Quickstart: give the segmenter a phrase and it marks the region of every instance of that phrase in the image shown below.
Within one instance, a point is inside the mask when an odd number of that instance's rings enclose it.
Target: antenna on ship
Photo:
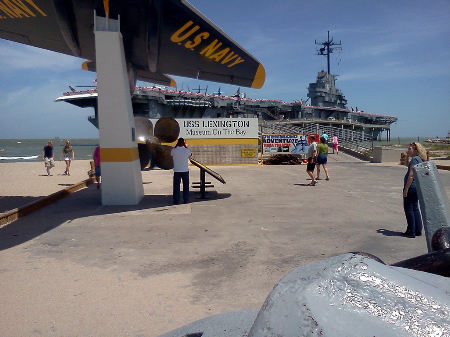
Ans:
[[[332,47],[335,46],[341,46],[341,41],[338,43],[333,42],[333,38],[332,37],[330,41],[330,35],[328,30],[328,37],[327,41],[321,43],[317,43],[316,39],[314,44],[318,45],[322,45],[323,47],[318,50],[317,51],[317,55],[322,55],[327,57],[327,70],[328,74],[332,74],[330,72],[330,55],[333,51],[335,49],[342,49],[342,47]]]

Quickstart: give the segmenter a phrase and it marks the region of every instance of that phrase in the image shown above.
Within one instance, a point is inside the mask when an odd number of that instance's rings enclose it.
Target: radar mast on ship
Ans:
[[[342,49],[341,45],[341,41],[340,40],[338,44],[333,41],[333,36],[330,41],[330,35],[328,30],[328,37],[327,41],[321,43],[317,43],[316,39],[314,44],[324,46],[317,51],[317,55],[322,55],[327,57],[327,73],[331,75],[330,68],[330,54],[334,51],[332,50],[337,49],[341,50]],[[340,46],[338,47],[332,47],[334,46]]]

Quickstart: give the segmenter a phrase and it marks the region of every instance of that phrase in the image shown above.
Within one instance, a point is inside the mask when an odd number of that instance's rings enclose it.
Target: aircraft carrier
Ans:
[[[223,95],[220,91],[212,94],[202,91],[202,89],[186,91],[160,86],[137,86],[133,92],[132,99],[133,112],[136,117],[159,118],[166,116],[177,118],[258,118],[261,133],[318,133],[325,132],[338,135],[340,139],[344,140],[348,139],[366,141],[381,139],[382,133],[386,131],[386,139],[390,141],[390,125],[397,121],[397,117],[370,113],[347,107],[347,100],[341,91],[335,86],[336,76],[330,73],[330,55],[340,44],[333,42],[328,33],[328,40],[318,44],[322,46],[318,51],[318,55],[327,56],[328,70],[319,71],[315,82],[309,84],[308,89],[307,99],[290,102],[279,100],[249,98],[238,89],[234,95],[229,96]],[[94,109],[95,114],[88,120],[98,128],[97,97],[97,88],[79,91],[71,87],[71,91],[64,93],[62,97],[55,99],[83,107],[90,107]]]
[[[144,87],[136,87],[132,97],[133,112],[135,116],[154,118],[169,116],[176,118],[213,118],[258,117],[262,123],[275,121],[279,124],[292,125],[304,125],[308,123],[323,124],[356,130],[363,129],[375,129],[374,138],[380,137],[380,132],[391,129],[389,125],[397,121],[397,117],[367,113],[359,110],[349,110],[346,106],[347,101],[342,93],[335,86],[335,76],[322,71],[318,74],[316,82],[309,85],[308,95],[311,99],[311,105],[302,100],[289,103],[280,100],[258,99],[247,98],[244,94],[237,94],[230,96],[176,90],[156,86]],[[88,119],[98,128],[97,111],[97,88],[87,90],[66,92],[55,101],[64,101],[82,107],[93,107],[96,114]]]
[[[347,107],[347,100],[341,91],[335,86],[336,76],[326,71],[319,71],[315,83],[310,83],[308,87],[308,99],[291,102],[284,102],[280,100],[260,99],[249,98],[238,90],[234,95],[226,96],[219,92],[211,94],[197,90],[186,91],[158,86],[136,86],[132,98],[133,111],[135,116],[151,118],[160,118],[164,116],[170,116],[176,118],[216,118],[257,117],[262,129],[270,129],[279,132],[293,127],[302,128],[313,125],[327,126],[340,129],[363,133],[373,139],[381,139],[382,132],[386,130],[386,139],[390,139],[390,125],[397,121],[397,117],[368,113],[360,110]],[[62,97],[57,98],[56,101],[64,101],[82,107],[90,107],[94,109],[95,115],[89,118],[90,122],[98,128],[97,99],[97,88],[79,91],[72,88],[70,92],[65,92]],[[329,40],[323,44],[327,47],[333,42]],[[329,59],[329,52],[324,54]]]

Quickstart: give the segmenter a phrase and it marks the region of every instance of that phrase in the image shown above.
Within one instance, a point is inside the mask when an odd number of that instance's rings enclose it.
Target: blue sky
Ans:
[[[342,41],[342,50],[331,54],[331,72],[338,75],[336,85],[348,99],[348,107],[356,107],[369,113],[398,116],[398,122],[392,125],[391,137],[445,137],[450,129],[450,2],[446,0],[419,0],[335,1],[320,0],[302,1],[294,0],[226,1],[193,0],[188,1],[263,64],[266,71],[266,82],[261,90],[241,88],[250,98],[280,99],[287,102],[307,98],[307,85],[314,82],[318,71],[326,68],[326,57],[317,56],[314,41],[321,42],[326,40],[328,30],[336,42]],[[86,119],[93,111],[53,101],[72,86],[92,85],[96,74],[80,70],[83,60],[7,41],[0,39],[0,138],[83,138],[98,137],[98,131]],[[209,92],[220,90],[227,94],[235,93],[238,87],[175,77],[179,89],[207,87]]]

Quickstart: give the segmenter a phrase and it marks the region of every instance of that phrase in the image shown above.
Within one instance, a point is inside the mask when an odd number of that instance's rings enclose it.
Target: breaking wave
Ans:
[[[10,156],[8,157],[4,156],[0,156],[0,160],[29,160],[33,160],[39,157],[40,156]]]

